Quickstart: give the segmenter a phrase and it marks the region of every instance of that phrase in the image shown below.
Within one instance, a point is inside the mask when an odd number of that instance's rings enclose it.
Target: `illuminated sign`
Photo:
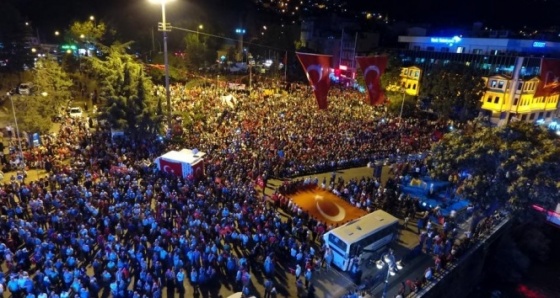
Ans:
[[[458,43],[461,41],[461,37],[457,36],[454,36],[450,38],[442,37],[433,37],[429,40],[433,43],[444,43],[449,44]]]
[[[340,70],[345,70],[346,71],[347,70],[347,66],[345,65],[341,65],[339,66]]]
[[[75,50],[78,48],[74,45],[63,45],[60,47],[64,50]]]
[[[534,42],[533,42],[532,46],[536,48],[544,48],[546,46],[546,42],[536,41]]]

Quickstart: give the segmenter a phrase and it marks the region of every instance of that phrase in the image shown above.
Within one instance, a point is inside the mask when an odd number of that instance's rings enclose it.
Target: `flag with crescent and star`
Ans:
[[[560,59],[546,58],[542,58],[540,70],[539,83],[536,89],[534,97],[548,96],[555,95],[560,93]]]
[[[330,77],[329,75],[332,62],[332,55],[324,55],[295,52],[305,72],[309,82],[313,89],[314,94],[318,103],[319,109],[328,109],[327,95],[330,87]]]
[[[182,165],[180,162],[175,162],[167,160],[161,158],[159,162],[160,167],[160,171],[178,176],[183,176]]]
[[[388,57],[384,55],[378,55],[374,56],[357,56],[356,60],[363,72],[364,80],[368,91],[369,103],[371,105],[379,105],[383,103],[385,97],[382,89],[380,80],[382,75],[385,71],[388,61]]]

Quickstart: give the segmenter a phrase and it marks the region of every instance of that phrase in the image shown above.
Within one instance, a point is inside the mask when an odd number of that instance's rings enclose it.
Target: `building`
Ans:
[[[560,92],[560,88],[554,88],[547,92],[541,92],[544,87],[558,82],[559,73],[554,73],[554,82],[546,82],[542,80],[551,73],[543,74],[542,61],[560,61],[547,57],[560,57],[560,43],[539,40],[502,38],[468,38],[460,36],[399,36],[399,42],[405,44],[404,49],[398,50],[399,59],[407,66],[414,66],[425,72],[436,64],[459,63],[464,63],[475,67],[482,71],[487,89],[482,97],[482,110],[495,124],[504,124],[510,121],[526,121],[553,122],[558,115],[558,99]],[[414,81],[418,90],[421,83],[421,75],[419,79],[410,76],[405,67],[401,76],[408,94],[414,94]]]

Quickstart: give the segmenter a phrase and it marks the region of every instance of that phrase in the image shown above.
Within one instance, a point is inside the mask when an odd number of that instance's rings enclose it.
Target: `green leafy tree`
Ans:
[[[89,20],[84,22],[80,22],[76,21],[70,26],[67,37],[73,40],[78,41],[83,40],[92,43],[96,43],[101,41],[109,31],[105,23],[100,21],[95,21]]]
[[[117,44],[104,48],[105,54],[102,58],[94,57],[88,57],[87,60],[89,64],[93,75],[99,82],[101,99],[105,101],[106,105],[101,110],[101,118],[107,120],[112,128],[125,130],[129,133],[136,137],[145,136],[157,132],[160,126],[162,118],[160,115],[155,115],[157,102],[152,93],[146,91],[154,89],[150,79],[144,76],[143,65],[135,60],[134,57],[126,53],[129,44]]]
[[[560,200],[560,185],[557,179],[560,175],[560,151],[557,137],[542,128],[529,123],[516,122],[504,127],[487,127],[475,121],[464,128],[447,135],[432,149],[433,175],[440,179],[446,179],[449,174],[454,171],[466,171],[473,177],[466,180],[461,187],[463,192],[468,199],[483,206],[494,202],[507,203],[520,213],[526,214],[532,204],[537,204],[553,209]]]
[[[434,112],[443,118],[449,118],[463,122],[473,119],[477,116],[481,104],[480,99],[485,89],[484,81],[478,71],[473,67],[455,63],[443,65],[437,65],[425,71],[420,85],[420,93],[422,97],[428,99]]]
[[[202,42],[197,34],[190,33],[185,35],[184,39],[186,48],[186,60],[188,66],[192,69],[197,69],[200,67],[204,66],[206,54],[205,55],[206,50],[206,46]]]
[[[407,95],[406,93],[402,92],[387,91],[386,96],[388,97],[387,110],[390,115],[395,116],[400,115],[401,107],[402,109],[403,118],[412,116],[416,109],[416,100],[414,96]]]
[[[19,97],[14,97],[12,98],[20,132],[24,131],[30,133],[47,133],[52,125],[52,118],[53,114],[52,109],[44,109],[50,105],[48,97],[32,95],[33,96]]]
[[[36,63],[36,67],[33,72],[33,80],[36,90],[30,95],[24,97],[14,98],[14,104],[21,131],[47,133],[52,125],[52,118],[57,115],[61,109],[65,108],[68,102],[71,98],[71,88],[73,84],[68,75],[60,66],[57,62],[46,59],[41,59]]]

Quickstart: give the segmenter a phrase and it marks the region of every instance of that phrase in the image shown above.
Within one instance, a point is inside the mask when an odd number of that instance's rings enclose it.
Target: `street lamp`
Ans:
[[[197,28],[197,41],[199,38],[199,31],[204,29],[204,26],[201,24],[199,24]]]
[[[379,259],[376,263],[376,267],[381,270],[385,267],[387,267],[387,272],[386,277],[384,283],[385,283],[382,298],[386,298],[387,297],[387,293],[389,281],[389,277],[395,275],[397,271],[402,269],[403,267],[401,261],[396,261],[392,251],[391,249],[388,254],[384,255],[380,261]]]
[[[60,32],[58,31],[56,31],[54,32],[55,36],[59,36],[60,34]]]
[[[90,21],[94,21],[95,19],[96,18],[92,15],[89,17]]]
[[[402,117],[404,105],[406,93],[404,88],[401,88],[401,92],[403,93],[402,101],[400,110],[399,119],[399,129],[401,126]]]
[[[167,105],[167,109],[168,127],[169,131],[171,131],[172,122],[171,117],[171,104],[169,84],[169,65],[168,61],[167,40],[167,32],[171,30],[171,25],[168,23],[166,23],[166,18],[165,7],[166,3],[174,1],[172,0],[148,0],[153,3],[157,3],[161,4],[162,10],[162,22],[158,26],[158,30],[163,32],[164,56],[165,78],[165,84]]]
[[[238,40],[239,46],[239,47],[238,51],[240,56],[240,60],[244,59],[243,58],[243,37],[246,32],[246,30],[241,28],[237,28],[235,31],[239,36],[239,42]]]
[[[20,154],[21,159],[24,171],[25,169],[25,160],[22,148],[21,141],[21,140],[17,118],[13,101],[13,99],[10,93],[8,93],[8,96],[10,99],[13,115],[16,131],[16,138],[18,139],[18,143]]]

